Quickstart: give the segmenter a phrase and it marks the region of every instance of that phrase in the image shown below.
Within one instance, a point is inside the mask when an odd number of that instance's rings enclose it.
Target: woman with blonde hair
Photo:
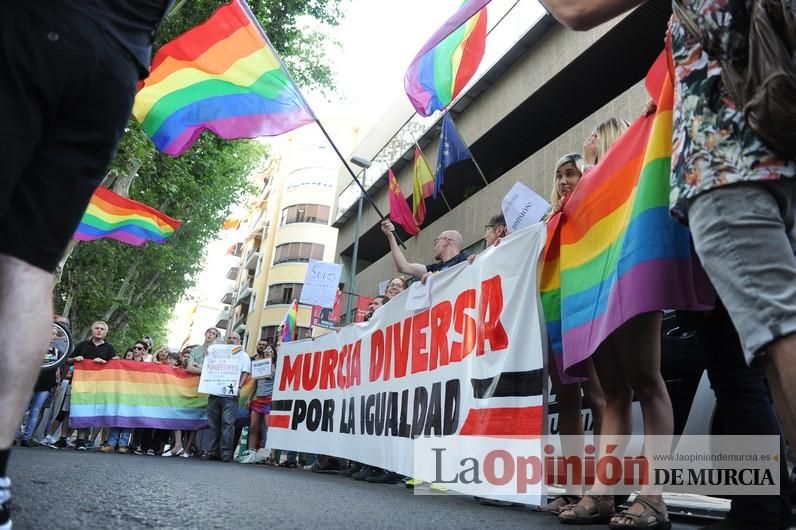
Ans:
[[[640,401],[645,437],[655,436],[658,443],[674,433],[674,421],[671,401],[660,371],[662,311],[651,311],[634,316],[626,321],[605,339],[586,362],[593,362],[605,399],[605,407],[599,434],[604,438],[600,446],[617,437],[630,435],[632,430],[632,402],[634,395]],[[581,524],[611,522],[611,527],[633,527],[666,528],[670,525],[665,504],[659,491],[646,487],[637,496],[630,508],[620,515],[616,514],[614,498],[609,488],[602,484],[595,483],[594,487],[575,504],[563,507],[559,514],[559,521],[570,524]],[[587,163],[598,164],[613,143],[628,127],[627,121],[612,117],[597,126],[583,145]],[[654,445],[652,438],[646,438],[649,445]]]

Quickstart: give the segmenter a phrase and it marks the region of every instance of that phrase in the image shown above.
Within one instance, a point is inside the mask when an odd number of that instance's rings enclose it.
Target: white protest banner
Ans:
[[[502,209],[506,222],[508,232],[512,232],[530,226],[539,222],[550,208],[550,204],[544,199],[529,188],[520,182],[517,181],[502,201]]]
[[[240,375],[240,365],[235,359],[220,357],[212,358],[208,356],[204,361],[198,390],[199,392],[214,395],[226,395],[233,396],[237,395]]]
[[[272,359],[263,359],[261,360],[256,360],[252,361],[251,366],[251,375],[253,379],[257,379],[270,378],[272,375]]]
[[[462,266],[435,275],[431,289],[432,307],[417,311],[407,311],[403,302],[387,302],[368,322],[352,325],[317,338],[282,344],[276,376],[267,446],[347,458],[427,481],[440,482],[452,490],[480,496],[512,497],[530,504],[539,504],[543,489],[543,477],[534,484],[520,478],[521,466],[511,464],[516,476],[499,485],[494,479],[495,454],[541,459],[540,437],[545,420],[543,396],[545,388],[542,322],[538,300],[537,262],[544,243],[546,226],[539,224],[522,230],[481,254],[472,265]],[[464,458],[481,466],[482,484],[467,484],[461,469]]]
[[[323,308],[331,308],[334,306],[341,274],[342,270],[342,265],[315,260],[310,259],[300,297],[300,304],[317,305]]]

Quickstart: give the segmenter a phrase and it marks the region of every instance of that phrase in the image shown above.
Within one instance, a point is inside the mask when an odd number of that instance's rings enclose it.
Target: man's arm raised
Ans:
[[[405,257],[394,235],[394,226],[390,220],[386,218],[381,221],[381,228],[388,240],[390,247],[392,256],[394,260],[397,270],[402,273],[407,274],[420,278],[427,272],[425,265],[418,263],[409,263]]]
[[[541,0],[541,2],[554,17],[565,26],[577,31],[587,31],[624,13],[644,3],[647,0]]]

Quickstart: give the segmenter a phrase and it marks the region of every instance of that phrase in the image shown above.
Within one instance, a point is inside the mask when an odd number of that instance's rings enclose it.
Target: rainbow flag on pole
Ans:
[[[713,297],[708,281],[691,252],[690,234],[687,228],[673,221],[669,215],[669,182],[672,146],[673,83],[665,72],[666,61],[659,59],[648,75],[648,89],[651,94],[657,92],[657,111],[654,116],[640,117],[615,143],[598,166],[585,174],[560,213],[549,222],[541,285],[543,306],[553,349],[563,363],[563,370],[570,376],[582,375],[577,366],[594,352],[603,340],[630,318],[646,312],[665,309],[706,310],[712,307]]]
[[[220,8],[205,22],[164,45],[155,56],[150,75],[143,84],[136,98],[133,113],[159,150],[176,157],[189,148],[206,128],[226,139],[249,138],[281,135],[315,120],[260,26],[243,0],[234,0]]]
[[[487,21],[486,6],[490,0],[465,0],[461,6],[425,44],[412,61],[405,75],[404,84],[406,93],[417,112],[423,116],[428,116],[437,110],[446,108],[467,84],[475,73],[483,57],[486,43]]]
[[[199,376],[180,369],[175,369],[167,365],[114,359],[105,364],[90,362],[76,363],[72,384],[70,415],[70,426],[77,428],[97,427],[152,428],[175,430],[195,430],[207,426],[207,395],[198,393]]]
[[[298,300],[294,299],[284,318],[280,338],[280,342],[283,343],[296,340],[298,331],[297,327],[298,309]]]
[[[135,246],[141,246],[148,242],[162,242],[167,238],[173,235],[182,223],[146,205],[119,195],[103,187],[98,187],[92,197],[73,238],[82,241],[90,241],[103,238],[111,238]]]

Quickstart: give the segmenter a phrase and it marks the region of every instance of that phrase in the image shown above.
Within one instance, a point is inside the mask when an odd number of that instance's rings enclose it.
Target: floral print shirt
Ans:
[[[796,176],[796,162],[782,160],[772,153],[746,124],[743,114],[736,110],[721,82],[721,67],[719,62],[704,52],[698,38],[692,35],[674,13],[669,29],[670,33],[675,74],[675,93],[673,123],[673,144],[670,203],[673,216],[685,221],[689,202],[699,194],[723,185],[752,181],[770,180]],[[719,50],[727,49],[730,25],[739,0],[687,0],[682,4],[713,45]]]

